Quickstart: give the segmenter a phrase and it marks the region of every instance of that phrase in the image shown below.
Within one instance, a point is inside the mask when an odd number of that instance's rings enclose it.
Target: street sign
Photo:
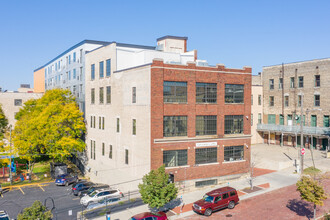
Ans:
[[[301,151],[301,155],[304,155],[305,153],[305,148],[302,148]]]

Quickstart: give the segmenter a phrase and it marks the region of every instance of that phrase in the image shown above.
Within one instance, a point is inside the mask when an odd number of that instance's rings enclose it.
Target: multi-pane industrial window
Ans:
[[[195,150],[195,164],[200,164],[213,163],[217,162],[217,147],[213,147],[215,148],[199,148]]]
[[[136,103],[136,87],[132,87],[132,103]]]
[[[238,134],[243,133],[243,123],[244,125],[243,119],[243,115],[226,115],[225,118],[225,134]]]
[[[210,116],[196,116],[196,135],[213,135],[217,134],[217,117],[216,115],[212,115]]]
[[[283,87],[283,78],[279,78],[279,89],[282,89]]]
[[[125,164],[128,164],[129,162],[129,153],[128,149],[125,149]]]
[[[99,90],[99,100],[100,104],[103,104],[104,102],[104,87],[100,87]]]
[[[111,86],[107,86],[106,89],[106,103],[109,104],[111,103]]]
[[[293,81],[295,81],[294,77],[290,77],[290,88],[295,88],[295,82]]]
[[[274,96],[269,96],[269,106],[274,106]]]
[[[113,149],[112,150],[112,145],[110,145],[109,148],[109,158],[112,159]]]
[[[91,80],[94,80],[95,78],[95,64],[92,64],[91,67]]]
[[[262,101],[261,95],[258,95],[258,105],[261,105]]]
[[[314,95],[314,106],[320,106],[320,95]]]
[[[187,116],[164,116],[163,121],[163,135],[164,137],[183,136],[187,136]]]
[[[303,76],[299,76],[298,81],[298,86],[299,88],[303,88],[304,86],[304,77]]]
[[[14,105],[17,106],[22,106],[22,99],[14,99]]]
[[[297,102],[299,108],[300,106],[301,108],[302,100],[302,96],[300,95],[298,95],[298,104]]]
[[[262,114],[260,113],[258,113],[258,124],[262,124]]]
[[[187,150],[169,150],[167,151],[163,151],[163,163],[165,166],[166,167],[171,167],[182,166],[187,165]]]
[[[216,103],[217,101],[217,84],[215,83],[196,83],[196,102],[199,103]]]
[[[116,121],[117,122],[116,129],[117,133],[121,132],[120,131],[120,120],[118,117]]]
[[[111,74],[111,59],[107,59],[109,60],[106,60],[106,75],[108,78]]]
[[[99,77],[102,78],[104,77],[104,61],[100,61],[102,62],[99,62]]]
[[[244,85],[234,84],[226,84],[225,87],[225,103],[244,103]]]
[[[224,148],[224,161],[232,161],[243,160],[244,158],[244,146],[229,146]]]
[[[285,97],[285,104],[284,102],[285,107],[288,107],[289,105],[289,96],[285,96],[284,99]]]
[[[187,82],[180,82],[164,81],[163,88],[163,96],[164,102],[187,102]]]
[[[136,119],[133,119],[132,122],[132,134],[135,135],[136,135]]]
[[[315,87],[320,87],[320,75],[315,75]]]
[[[105,143],[102,143],[102,156],[106,155],[105,154]]]
[[[272,90],[274,89],[274,79],[269,79],[269,89]]]
[[[92,88],[91,91],[91,104],[95,104],[95,88]]]

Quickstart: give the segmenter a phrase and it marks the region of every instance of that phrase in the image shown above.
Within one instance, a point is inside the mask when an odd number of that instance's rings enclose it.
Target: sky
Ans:
[[[5,90],[17,90],[21,84],[30,84],[33,88],[33,71],[46,63],[70,47],[86,39],[155,46],[157,38],[167,35],[182,36],[188,37],[187,46],[188,50],[198,49],[198,59],[207,60],[210,65],[221,63],[230,68],[242,68],[251,65],[253,74],[261,73],[264,66],[330,57],[330,1],[278,0],[255,1],[243,0],[212,1],[208,0],[199,1],[189,0],[152,0],[148,1],[142,0],[137,1],[119,0],[115,1],[87,0],[58,0],[54,1],[36,0],[27,1],[23,0],[10,1],[1,0],[0,5],[0,86]]]

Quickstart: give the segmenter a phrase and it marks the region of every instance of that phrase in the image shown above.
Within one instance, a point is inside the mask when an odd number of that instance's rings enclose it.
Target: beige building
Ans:
[[[330,58],[327,58],[279,65],[264,67],[262,75],[263,93],[263,123],[258,126],[258,131],[263,137],[265,143],[286,145],[293,146],[300,146],[301,121],[303,126],[303,133],[305,146],[314,146],[314,148],[320,148],[324,149],[328,146],[330,130],[329,128],[330,106],[327,95],[329,91],[330,73]]]
[[[31,99],[37,99],[41,97],[42,97],[43,93],[20,92],[19,92],[0,92],[0,103],[4,112],[4,113],[8,120],[8,125],[10,125],[14,126],[16,122],[15,118],[15,114],[18,112],[25,102]]]
[[[253,144],[262,143],[263,141],[262,137],[258,131],[257,133],[257,126],[258,124],[262,124],[262,116],[263,108],[262,101],[263,103],[262,94],[263,92],[261,78],[261,73],[257,74],[259,75],[252,75],[252,86],[251,93],[252,91],[251,100],[251,144]]]

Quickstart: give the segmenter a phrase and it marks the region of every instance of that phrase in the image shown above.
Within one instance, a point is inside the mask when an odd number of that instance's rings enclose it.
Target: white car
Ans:
[[[5,212],[7,211],[0,211],[0,220],[10,220],[10,219],[7,213]]]
[[[122,192],[120,190],[116,189],[109,189],[105,190],[96,190],[90,194],[85,196],[81,198],[80,203],[81,204],[85,206],[87,206],[92,202],[97,202],[103,199],[108,198],[118,198],[123,196]]]

